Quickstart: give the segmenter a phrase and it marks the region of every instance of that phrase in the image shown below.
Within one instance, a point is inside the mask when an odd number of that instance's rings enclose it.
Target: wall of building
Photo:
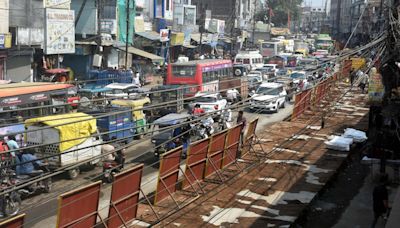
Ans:
[[[9,27],[21,27],[44,28],[44,17],[43,0],[12,0],[8,2],[10,6],[9,21]]]
[[[0,0],[0,34],[4,34],[9,32],[9,0]]]
[[[7,66],[6,73],[6,78],[7,80],[11,80],[15,82],[28,81],[30,81],[31,73],[31,56],[29,55],[19,55],[21,56],[16,56],[8,57],[6,60],[6,68]]]
[[[97,10],[95,1],[87,1],[79,20],[75,28],[75,33],[78,34],[96,35],[97,33]],[[75,12],[75,17],[76,17],[84,0],[73,0],[71,3],[71,9],[76,11]]]

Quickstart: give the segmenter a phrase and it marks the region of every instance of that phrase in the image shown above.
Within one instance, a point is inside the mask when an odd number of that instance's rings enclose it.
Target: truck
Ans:
[[[35,146],[36,155],[40,159],[47,162],[51,170],[61,169],[64,168],[69,179],[75,179],[80,173],[80,166],[86,166],[94,167],[100,160],[102,140],[97,138],[98,130],[96,123],[96,118],[87,114],[78,112],[58,115],[52,115],[29,119],[25,120],[25,127],[27,130],[25,142],[29,146]],[[79,163],[79,166],[74,166]]]
[[[330,36],[328,35],[330,34],[319,34],[315,40],[315,46],[317,50],[329,50],[327,51],[332,52],[334,47],[334,42]]]

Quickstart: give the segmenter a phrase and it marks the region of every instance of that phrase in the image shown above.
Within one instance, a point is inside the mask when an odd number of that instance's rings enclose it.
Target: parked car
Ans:
[[[251,104],[250,108],[253,109],[262,109],[267,111],[278,112],[279,108],[284,108],[285,106],[286,99],[287,93],[285,89],[285,85],[280,83],[262,83],[254,93],[252,96],[251,100]]]

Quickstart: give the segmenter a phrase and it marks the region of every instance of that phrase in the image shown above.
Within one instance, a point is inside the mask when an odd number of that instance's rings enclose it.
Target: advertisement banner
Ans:
[[[43,7],[46,8],[51,8],[66,9],[70,9],[71,1],[72,0],[44,0],[43,3]]]
[[[109,34],[113,34],[114,36],[117,32],[117,20],[113,19],[101,19],[101,32]]]
[[[169,29],[160,29],[160,42],[165,42],[169,41]]]
[[[74,19],[75,19],[73,10],[51,9],[47,8],[45,11],[45,54],[60,54],[75,53],[75,26]]]
[[[11,48],[12,39],[12,35],[10,33],[8,34],[0,34],[0,49]]]
[[[377,73],[376,69],[374,68],[373,67],[369,76],[369,85],[368,89],[369,101],[373,103],[381,103],[384,95],[384,87],[382,82],[382,78],[381,74]]]

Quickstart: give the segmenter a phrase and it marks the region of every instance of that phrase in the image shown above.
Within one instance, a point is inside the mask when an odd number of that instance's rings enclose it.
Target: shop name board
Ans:
[[[44,0],[43,3],[43,7],[46,8],[51,8],[66,9],[70,9],[71,0]]]
[[[75,53],[75,35],[74,10],[52,9],[47,8],[45,11],[46,16],[45,19],[45,54],[62,54]]]
[[[114,19],[102,19],[101,22],[101,32],[111,34],[116,34],[117,32],[117,21]]]

